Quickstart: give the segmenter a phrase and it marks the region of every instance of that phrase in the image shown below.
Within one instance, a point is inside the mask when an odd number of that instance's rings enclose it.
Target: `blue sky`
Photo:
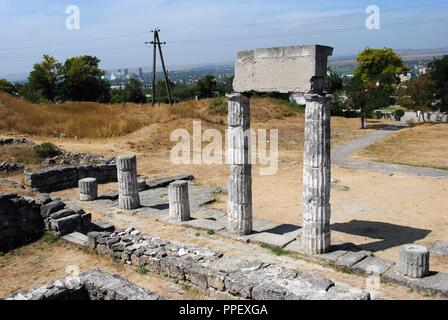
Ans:
[[[147,32],[156,26],[160,28],[162,41],[169,42],[165,49],[167,65],[182,65],[234,61],[237,51],[244,49],[301,44],[322,44],[334,46],[336,55],[355,53],[367,46],[418,49],[448,47],[448,1],[438,0],[411,1],[397,0],[393,1],[377,0],[364,1],[346,0],[251,0],[247,1],[225,0],[89,0],[0,0],[0,36],[2,43],[0,50],[0,75],[28,72],[34,63],[40,60],[44,53],[52,54],[62,61],[67,57],[84,54],[98,55],[101,59],[103,68],[115,68],[145,66],[151,65],[151,51],[142,42],[150,40],[151,34]],[[372,31],[365,28],[366,7],[372,4],[381,9],[381,29]],[[77,5],[80,9],[80,30],[69,30],[64,26],[67,16],[65,12],[67,5]]]

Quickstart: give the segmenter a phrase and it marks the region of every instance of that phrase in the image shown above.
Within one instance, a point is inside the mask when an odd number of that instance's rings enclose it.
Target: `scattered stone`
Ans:
[[[348,252],[344,255],[343,255],[336,260],[336,265],[343,268],[350,268],[354,265],[359,262],[363,259],[367,257],[372,255],[372,253],[368,251],[359,251],[357,252]]]
[[[364,274],[371,275],[371,274],[376,275],[381,275],[383,274],[394,265],[394,264],[388,261],[384,260],[371,256],[369,256],[351,267],[353,270]]]
[[[168,187],[168,185],[175,181],[181,180],[188,181],[194,180],[194,176],[190,174],[180,174],[174,176],[163,178],[157,179],[147,182],[147,188],[150,189],[154,189]]]
[[[65,278],[54,281],[47,285],[27,292],[23,292],[12,295],[8,300],[165,300],[161,296],[146,289],[140,287],[117,275],[110,275],[95,268],[77,276],[69,276]]]
[[[85,235],[81,233],[77,232],[74,232],[61,237],[61,239],[75,245],[83,247],[86,247],[88,243],[88,237]]]
[[[431,244],[429,249],[431,254],[438,256],[448,256],[448,242],[436,241]]]

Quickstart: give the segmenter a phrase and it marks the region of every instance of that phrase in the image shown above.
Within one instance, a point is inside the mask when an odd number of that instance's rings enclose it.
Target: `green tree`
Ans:
[[[435,81],[431,79],[429,75],[422,75],[416,79],[413,79],[406,82],[399,88],[398,93],[398,99],[397,104],[405,108],[412,110],[422,109],[424,110],[432,108],[432,104],[434,101],[434,96],[436,89],[436,85]]]
[[[28,79],[28,88],[30,93],[36,94],[37,92],[44,98],[50,101],[54,101],[57,95],[60,81],[61,69],[61,64],[53,57],[48,55],[44,55],[42,62],[33,65],[33,69],[30,73]]]
[[[325,80],[325,88],[328,93],[332,94],[336,92],[337,91],[343,90],[343,80],[339,74],[334,72],[333,72],[331,68],[329,68]]]
[[[146,96],[145,96],[142,82],[137,79],[133,78],[130,78],[126,86],[125,93],[126,97],[126,101],[131,102],[138,103],[142,103],[146,102]]]
[[[7,93],[12,94],[16,93],[17,91],[16,87],[11,83],[9,82],[5,79],[0,79],[0,91],[7,92]]]
[[[218,84],[214,76],[212,75],[205,75],[205,76],[198,80],[196,84],[197,89],[200,98],[206,98],[213,97],[218,90]]]
[[[431,69],[430,73],[430,77],[435,83],[436,88],[435,89],[435,96],[437,100],[436,107],[443,111],[448,111],[448,55],[446,55],[441,58],[433,60],[429,65]]]
[[[387,106],[390,102],[390,98],[400,80],[398,75],[408,70],[401,59],[391,48],[375,49],[371,48],[367,48],[357,55],[358,66],[355,70],[353,78],[348,91],[350,100],[355,108],[361,110],[361,128],[365,128],[365,123],[366,119],[374,109]]]
[[[63,83],[62,84],[62,93],[65,100],[85,101],[110,102],[110,85],[107,81],[103,79],[105,72],[99,68],[100,61],[97,57],[89,56],[78,56],[66,60],[62,68]]]

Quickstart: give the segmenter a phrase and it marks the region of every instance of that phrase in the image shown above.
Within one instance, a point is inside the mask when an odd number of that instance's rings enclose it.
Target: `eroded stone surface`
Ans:
[[[324,88],[324,80],[327,69],[327,59],[332,53],[333,49],[329,47],[317,45],[310,45],[308,46],[297,46],[270,48],[263,48],[247,51],[242,51],[238,53],[235,69],[235,75],[233,86],[235,92],[246,92],[255,91],[259,92],[302,93],[307,93],[311,92],[318,93],[322,92]]]

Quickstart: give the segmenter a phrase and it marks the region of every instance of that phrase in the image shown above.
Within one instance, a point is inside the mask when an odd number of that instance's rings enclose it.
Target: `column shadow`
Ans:
[[[431,231],[431,230],[422,229],[411,227],[381,222],[357,220],[353,220],[347,223],[336,223],[331,226],[332,230],[353,235],[366,237],[376,239],[381,239],[381,240],[365,244],[357,245],[360,249],[374,252],[388,249],[394,247],[400,246],[404,244],[413,243],[426,237]]]

